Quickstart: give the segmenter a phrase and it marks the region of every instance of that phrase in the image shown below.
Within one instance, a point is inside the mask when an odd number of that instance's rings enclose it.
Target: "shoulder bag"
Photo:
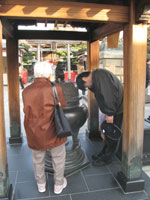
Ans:
[[[61,105],[57,92],[56,88],[54,83],[50,83],[52,84],[53,97],[54,101],[54,107],[55,105],[54,112],[54,119],[55,123],[56,131],[59,137],[63,138],[64,137],[71,136],[73,133],[70,125],[68,120],[65,115],[61,106]],[[57,106],[56,104],[56,98],[58,102]]]

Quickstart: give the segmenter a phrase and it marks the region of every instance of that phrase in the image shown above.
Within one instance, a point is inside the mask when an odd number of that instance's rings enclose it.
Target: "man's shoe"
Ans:
[[[46,183],[42,184],[37,184],[38,188],[38,190],[41,194],[42,193],[46,191]]]
[[[92,163],[93,166],[98,166],[98,167],[106,165],[106,163],[104,161],[100,160],[93,160]]]
[[[112,163],[112,158],[108,158],[108,157],[104,155],[102,156],[98,159],[97,160],[93,160],[92,164],[94,165],[92,166],[102,166]]]
[[[65,177],[64,179],[64,183],[61,185],[54,185],[54,193],[56,194],[60,194],[67,185],[67,181]]]
[[[101,152],[97,154],[93,154],[92,156],[92,160],[97,160],[101,158],[104,154]]]
[[[104,160],[105,164],[107,164],[107,165],[112,163],[112,158],[110,157],[111,158],[105,157]]]

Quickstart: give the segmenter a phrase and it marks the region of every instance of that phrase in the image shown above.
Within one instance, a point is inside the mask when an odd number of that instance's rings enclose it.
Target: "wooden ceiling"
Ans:
[[[0,0],[0,16],[2,21],[3,29],[3,37],[6,38],[29,39],[44,39],[79,40],[94,41],[102,38],[105,36],[110,35],[123,29],[124,24],[129,23],[129,12],[130,0],[35,0]],[[56,27],[58,24],[62,24],[65,28],[68,24],[74,27],[85,27],[87,30],[87,32],[63,31],[23,31],[17,29],[18,25],[34,25],[39,22],[48,23],[54,23]],[[148,20],[150,13],[146,12],[150,5],[150,0],[135,0],[135,17],[137,24],[144,20]]]

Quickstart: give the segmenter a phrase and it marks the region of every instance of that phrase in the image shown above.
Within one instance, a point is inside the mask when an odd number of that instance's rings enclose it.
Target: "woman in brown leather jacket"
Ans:
[[[24,125],[26,132],[27,137],[28,145],[32,150],[32,157],[34,169],[35,179],[36,179],[39,192],[46,192],[45,163],[45,158],[46,150],[50,150],[54,172],[54,193],[59,194],[61,193],[63,189],[67,186],[67,181],[64,177],[64,168],[65,164],[66,152],[65,146],[66,138],[59,138],[57,135],[54,122],[54,104],[53,99],[52,86],[50,80],[51,72],[51,65],[47,61],[43,62],[39,62],[35,64],[34,69],[34,73],[35,79],[33,83],[24,89],[22,94],[23,98],[25,118],[24,119]],[[64,98],[62,89],[59,84],[55,84],[61,104],[63,108],[66,106],[66,102]]]

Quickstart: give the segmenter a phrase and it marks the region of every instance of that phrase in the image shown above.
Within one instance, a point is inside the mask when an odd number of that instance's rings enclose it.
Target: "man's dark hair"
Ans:
[[[84,72],[80,74],[76,77],[76,81],[78,89],[83,90],[81,91],[85,91],[85,85],[84,87],[85,81],[81,79],[84,77],[88,77],[90,73],[90,71],[85,71],[87,72]]]

